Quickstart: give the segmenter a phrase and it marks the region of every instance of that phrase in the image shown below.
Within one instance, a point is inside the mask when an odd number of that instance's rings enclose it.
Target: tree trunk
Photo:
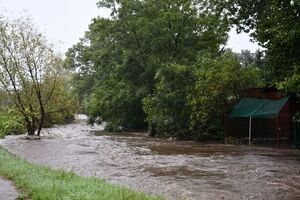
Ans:
[[[40,136],[41,130],[42,130],[45,118],[45,110],[43,105],[40,105],[40,112],[41,116],[38,129],[37,134],[39,136]]]
[[[27,131],[29,136],[33,136],[35,132],[35,128],[33,127],[32,127],[31,123],[28,123],[27,121],[26,128],[27,126]]]

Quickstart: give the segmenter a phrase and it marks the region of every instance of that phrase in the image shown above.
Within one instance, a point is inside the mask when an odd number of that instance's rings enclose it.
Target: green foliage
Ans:
[[[46,114],[44,122],[42,127],[50,127],[55,124],[63,124],[71,122],[74,118],[75,113],[77,112],[78,104],[73,95],[70,89],[70,83],[69,72],[65,71],[66,72],[61,72],[60,76],[56,78],[55,82],[55,88],[53,91],[52,97],[46,107]],[[24,122],[24,116],[20,112],[13,104],[10,98],[4,93],[2,93],[0,101],[0,137],[4,137],[5,135],[16,134],[25,134],[26,126]],[[48,80],[54,77],[48,77],[44,82],[43,90],[52,90],[51,84],[48,84],[48,82],[52,82],[54,80]],[[34,112],[30,108],[26,108],[26,111],[29,116],[35,117],[39,115],[39,112]],[[37,106],[36,104],[32,104],[32,106]]]
[[[160,69],[157,73],[156,78],[157,83],[154,94],[144,99],[144,109],[147,114],[147,121],[152,135],[182,138],[192,138],[197,140],[210,139],[222,139],[223,127],[222,119],[225,112],[231,109],[232,105],[239,99],[245,89],[252,87],[262,86],[260,69],[253,66],[243,67],[238,60],[236,55],[230,52],[226,52],[222,55],[217,57],[207,54],[199,57],[198,61],[192,66],[179,65],[173,64]]]
[[[242,50],[241,53],[237,53],[237,58],[240,62],[243,67],[247,67],[252,66],[259,67],[257,68],[264,69],[265,67],[265,57],[263,51],[259,50],[258,50],[254,53],[252,53],[248,50]]]
[[[197,63],[196,77],[196,81],[194,89],[189,96],[189,105],[191,108],[190,128],[193,134],[193,137],[197,139],[204,139],[207,137],[213,137],[218,134],[221,135],[222,131],[222,121],[224,113],[230,110],[235,102],[238,101],[244,90],[248,88],[262,86],[260,74],[260,69],[251,66],[246,68],[241,66],[241,65],[232,52],[227,52],[221,56],[216,58],[209,56],[200,57],[199,61]]]
[[[130,200],[142,200],[161,199],[158,197],[150,196],[140,192],[136,192],[120,186],[110,184],[103,180],[94,178],[87,178],[81,177],[71,172],[67,172],[60,170],[54,170],[47,167],[40,166],[31,164],[11,154],[2,148],[0,146],[0,175],[4,176],[14,181],[17,188],[24,193],[20,195],[26,199],[39,200],[41,199],[46,200],[62,199],[67,200],[96,200],[100,199],[107,200],[115,199]]]
[[[13,106],[22,120],[25,127],[29,135],[40,134],[43,127],[65,120],[71,120],[74,106],[72,99],[68,93],[70,86],[66,87],[61,85],[68,83],[63,80],[66,78],[61,57],[53,52],[52,47],[38,30],[34,26],[31,20],[23,17],[18,19],[12,20],[0,15],[0,85],[1,91],[5,96],[4,104],[6,107]]]
[[[300,67],[295,67],[291,76],[287,77],[281,82],[277,85],[279,89],[286,90],[291,92],[296,93],[300,96]]]
[[[299,94],[299,82],[297,81],[299,74],[296,69],[300,67],[300,17],[300,0],[263,0],[259,1],[255,0],[229,0],[227,1],[218,1],[219,8],[224,9],[224,13],[233,24],[237,25],[239,31],[250,32],[252,37],[259,42],[262,46],[266,48],[266,61],[268,72],[272,81],[273,85],[279,85],[279,88],[293,92],[293,91]]]
[[[89,116],[92,124],[99,117],[98,121],[103,121],[108,122],[109,127],[106,127],[113,131],[121,130],[119,128],[140,129],[145,128],[144,115],[142,109],[141,102],[141,98],[145,95],[141,88],[134,88],[123,82],[116,82],[115,80],[111,80],[98,87],[92,97],[89,107]]]
[[[190,138],[189,126],[189,122],[190,108],[188,105],[188,100],[187,98],[191,91],[194,84],[194,79],[195,79],[192,68],[188,66],[175,64],[171,64],[164,67],[159,70],[156,75],[156,83],[155,90],[154,94],[144,99],[144,109],[147,114],[147,121],[149,125],[149,130],[152,136],[153,135],[169,137],[186,138]]]
[[[66,54],[66,58],[64,61],[64,67],[69,69],[72,70],[78,70],[78,73],[74,73],[71,81],[72,83],[72,94],[75,94],[81,106],[82,106],[80,110],[81,113],[86,113],[87,111],[87,105],[93,88],[95,76],[95,72],[92,69],[91,62],[90,64],[89,60],[91,57],[91,55],[88,48],[83,45],[84,41],[82,41],[75,45],[74,44],[73,48],[69,49],[67,53]],[[79,52],[81,53],[76,53]]]
[[[46,110],[47,110],[43,127],[51,127],[52,125],[69,123],[74,120],[75,113],[79,112],[78,111],[78,104],[70,88],[71,88],[70,83],[70,75],[66,72],[60,75],[56,80],[56,85],[52,97],[47,105]]]
[[[218,53],[220,45],[226,43],[228,26],[221,15],[214,12],[214,7],[207,1],[180,0],[176,1],[165,0],[159,1],[148,0],[144,1],[126,0],[119,1],[109,0],[102,0],[98,2],[98,6],[107,8],[111,10],[111,18],[107,19],[99,18],[94,19],[85,37],[67,53],[66,66],[75,69],[74,83],[77,95],[81,99],[88,100],[88,111],[90,122],[101,121],[106,121],[111,127],[140,129],[146,126],[145,121],[146,115],[142,108],[144,98],[152,94],[155,88],[155,76],[161,69],[174,63],[188,66],[195,62],[199,53],[208,52],[214,54]]]
[[[0,111],[0,138],[4,137],[6,135],[12,135],[23,134],[25,131],[24,123],[22,118],[14,107],[10,107],[12,108],[1,108]]]

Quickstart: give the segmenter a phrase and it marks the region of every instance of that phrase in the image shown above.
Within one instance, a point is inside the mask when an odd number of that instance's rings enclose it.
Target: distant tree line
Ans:
[[[83,38],[66,53],[65,67],[74,70],[73,83],[74,90],[82,106],[82,110],[88,114],[91,123],[99,123],[105,121],[107,129],[113,131],[125,129],[148,129],[151,135],[166,137],[189,138],[199,140],[209,138],[222,138],[222,121],[224,112],[228,111],[239,100],[245,89],[253,87],[275,86],[287,92],[295,92],[299,94],[299,29],[299,1],[255,1],[251,2],[240,0],[219,1],[215,0],[142,0],[100,0],[97,7],[111,9],[111,16],[107,18],[94,18]],[[245,50],[238,54],[224,48],[228,38],[228,31],[232,25],[236,25],[238,31],[252,32],[251,36],[267,50],[254,53]],[[284,13],[292,13],[292,16]]]

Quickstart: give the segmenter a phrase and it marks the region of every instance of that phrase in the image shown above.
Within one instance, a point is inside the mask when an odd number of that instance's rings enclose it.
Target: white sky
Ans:
[[[55,45],[56,50],[60,51],[61,53],[65,53],[68,48],[77,43],[87,30],[92,18],[99,16],[109,16],[109,11],[98,9],[96,5],[97,0],[0,0],[0,13],[3,13],[9,17],[19,17],[23,15],[25,10],[29,16],[31,16],[34,22],[45,35],[50,42]],[[229,48],[236,52],[240,52],[243,49],[247,49],[253,52],[257,50],[259,46],[250,42],[250,37],[246,34],[236,34],[235,30],[231,30],[229,40],[227,46]]]

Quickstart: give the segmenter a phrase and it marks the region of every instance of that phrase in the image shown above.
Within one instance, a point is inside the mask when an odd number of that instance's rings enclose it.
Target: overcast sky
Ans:
[[[63,53],[74,44],[78,42],[79,38],[83,36],[85,31],[87,30],[92,18],[99,16],[108,16],[110,12],[97,8],[96,4],[97,0],[0,0],[0,12],[11,17],[18,17],[24,15],[24,10],[31,16],[34,22],[38,27],[46,36],[49,41],[54,44],[56,49]],[[250,42],[250,37],[246,34],[236,34],[233,29],[230,33],[230,37],[227,46],[229,48],[236,52],[239,52],[243,49],[248,49],[253,52],[257,50],[259,46]]]

